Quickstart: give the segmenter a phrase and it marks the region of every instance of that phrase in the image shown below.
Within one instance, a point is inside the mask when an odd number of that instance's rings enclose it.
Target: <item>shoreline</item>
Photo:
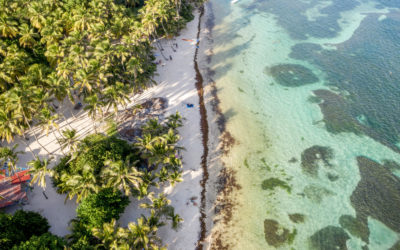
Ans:
[[[231,169],[227,168],[222,158],[228,155],[233,146],[239,144],[226,127],[227,120],[222,111],[218,95],[218,91],[215,80],[213,78],[215,74],[211,67],[212,59],[214,55],[213,48],[213,41],[214,15],[212,3],[209,1],[204,4],[204,11],[202,39],[200,58],[200,71],[204,79],[203,86],[207,114],[209,138],[208,143],[208,172],[209,176],[208,181],[205,185],[207,191],[205,209],[207,212],[204,220],[206,227],[205,237],[203,243],[205,247],[202,249],[230,249],[231,245],[225,245],[221,240],[222,233],[219,229],[220,225],[225,226],[231,221],[233,211],[237,203],[230,195],[231,193],[241,189],[235,177],[236,173]]]
[[[196,249],[203,249],[203,246],[207,230],[205,221],[207,217],[205,210],[206,208],[206,194],[207,190],[206,185],[209,178],[208,168],[207,164],[208,156],[209,127],[207,119],[207,112],[204,101],[204,80],[202,75],[199,69],[198,60],[198,56],[200,41],[201,26],[202,22],[202,18],[204,14],[204,4],[198,8],[200,13],[199,15],[198,26],[197,38],[198,40],[194,58],[194,69],[196,73],[196,80],[195,84],[199,98],[200,114],[200,124],[202,136],[203,152],[201,159],[201,166],[203,171],[202,178],[200,184],[202,188],[201,193],[200,218],[200,234],[199,239],[197,243]]]
[[[184,220],[177,231],[171,229],[169,224],[159,229],[158,235],[169,249],[185,249],[196,248],[200,233],[200,208],[198,204],[202,189],[200,183],[202,179],[201,158],[203,152],[201,130],[200,124],[201,120],[200,114],[201,104],[196,87],[196,76],[194,60],[196,49],[196,45],[181,39],[195,39],[196,35],[200,37],[198,7],[193,10],[194,19],[186,24],[185,28],[181,30],[179,35],[170,40],[161,41],[167,59],[170,54],[172,60],[166,60],[160,54],[160,50],[154,50],[158,60],[166,61],[156,66],[157,70],[153,79],[157,84],[146,89],[143,93],[133,96],[127,107],[131,107],[141,101],[155,97],[164,97],[168,99],[168,105],[165,114],[172,114],[178,111],[185,118],[183,127],[178,130],[181,138],[178,144],[186,149],[183,153],[182,182],[178,183],[173,187],[168,186],[163,189],[175,210]],[[76,204],[74,200],[68,200],[64,204],[65,194],[61,195],[56,193],[51,181],[47,176],[46,199],[42,194],[43,189],[35,185],[33,190],[28,192],[28,202],[21,207],[17,205],[6,208],[5,212],[12,213],[19,209],[28,210],[38,212],[48,220],[51,227],[50,232],[60,236],[64,236],[70,233],[68,228],[70,220],[76,217]],[[93,121],[81,110],[77,119],[67,115],[65,119],[57,121],[61,128],[67,128],[67,123],[78,131],[80,138],[94,132],[92,127]],[[63,156],[53,132],[47,136],[43,133],[39,133],[39,128],[34,128],[40,141],[49,151],[54,153],[55,158],[51,167]],[[129,222],[134,221],[139,217],[142,211],[138,208],[138,202],[131,202],[119,219],[120,226],[126,226]],[[28,143],[41,158],[46,158],[50,157],[30,135]],[[32,155],[28,152],[20,156],[19,165],[24,167],[27,162],[33,159]],[[28,150],[18,137],[13,144],[19,143],[18,150]],[[186,103],[195,104],[193,108],[187,108]],[[64,113],[68,114],[68,107],[62,107]],[[172,47],[172,43],[178,44],[175,52]]]

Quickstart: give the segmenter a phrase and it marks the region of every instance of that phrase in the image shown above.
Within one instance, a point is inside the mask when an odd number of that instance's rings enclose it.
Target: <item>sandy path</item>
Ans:
[[[176,232],[167,226],[160,229],[159,234],[169,249],[194,249],[198,239],[200,229],[199,216],[199,208],[201,187],[199,183],[202,177],[200,162],[203,148],[201,140],[199,102],[195,84],[195,74],[193,62],[195,45],[182,39],[194,39],[197,33],[198,15],[196,10],[195,19],[187,24],[186,28],[181,31],[181,35],[170,42],[163,42],[164,54],[168,59],[171,54],[172,60],[165,61],[157,51],[157,60],[163,60],[163,65],[158,65],[157,74],[154,78],[158,85],[150,88],[140,95],[135,96],[130,105],[134,105],[138,101],[153,97],[164,97],[168,99],[169,105],[167,109],[167,115],[179,111],[184,118],[184,125],[180,130],[181,140],[179,144],[187,149],[183,152],[183,182],[179,183],[174,187],[165,187],[165,191],[176,211],[185,220]],[[62,236],[69,233],[68,226],[69,221],[75,217],[76,201],[68,201],[64,203],[65,195],[58,195],[55,191],[50,180],[48,178],[46,192],[48,199],[42,194],[42,189],[36,186],[28,195],[29,201],[22,209],[36,211],[48,219],[51,226],[50,231],[55,234]],[[77,129],[81,138],[88,134],[93,132],[92,120],[82,110],[77,114],[78,118],[74,119],[66,109],[72,107],[65,107],[63,112],[68,119],[69,125],[64,121],[59,123],[61,129],[72,127]],[[53,134],[45,135],[36,130],[41,144],[54,154],[54,163],[63,155]],[[131,221],[135,221],[141,212],[136,203],[132,202],[121,217],[120,224],[124,226]],[[34,158],[19,138],[15,143],[19,143],[18,150],[27,151],[20,158],[19,165],[25,167],[27,162]],[[27,142],[36,154],[42,158],[48,156],[46,151],[39,146],[31,133]],[[8,212],[12,212],[20,208],[18,205],[4,209]],[[171,43],[178,43],[175,53],[171,48]],[[194,103],[194,108],[187,108],[186,103]],[[193,203],[189,200],[196,197]],[[57,131],[55,136],[59,136]]]

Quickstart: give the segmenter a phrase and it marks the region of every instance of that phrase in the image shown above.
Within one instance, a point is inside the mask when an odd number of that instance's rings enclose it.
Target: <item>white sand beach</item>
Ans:
[[[183,182],[179,183],[174,187],[164,187],[174,209],[185,220],[177,231],[172,230],[168,225],[159,230],[159,235],[169,249],[194,249],[197,242],[200,230],[199,215],[200,199],[202,171],[200,163],[203,150],[200,127],[199,99],[195,85],[194,55],[196,47],[193,43],[181,39],[196,39],[199,14],[195,10],[195,18],[181,31],[181,35],[168,42],[163,40],[164,54],[168,59],[170,55],[173,59],[167,61],[162,58],[159,51],[155,52],[157,56],[157,61],[162,60],[157,69],[157,73],[154,79],[158,84],[139,95],[134,96],[129,106],[133,106],[142,100],[154,97],[164,97],[168,99],[167,115],[178,111],[185,118],[184,125],[179,131],[182,139],[179,144],[185,148],[183,152]],[[48,199],[42,194],[42,188],[35,186],[33,190],[28,192],[28,199],[27,204],[22,206],[25,210],[35,211],[47,218],[51,226],[50,231],[55,234],[62,236],[69,234],[68,222],[76,216],[75,210],[78,205],[73,201],[68,200],[64,203],[66,195],[58,195],[52,185],[51,180],[47,178],[47,186],[45,193]],[[64,129],[70,126],[77,130],[81,138],[93,131],[92,121],[83,110],[75,113],[76,119],[69,114],[72,107],[64,107],[64,112],[69,124],[65,121],[61,120],[59,124],[60,128]],[[39,130],[36,133],[42,145],[54,155],[53,164],[63,155],[59,145],[52,132],[47,136]],[[119,221],[121,226],[125,226],[131,221],[135,221],[140,214],[136,204],[132,202],[126,209]],[[18,150],[27,152],[20,156],[19,166],[26,167],[27,162],[33,160],[32,155],[20,138],[13,142],[19,144]],[[35,140],[32,134],[26,142],[40,158],[48,157],[47,153]],[[22,208],[16,205],[5,209],[7,213]],[[172,42],[177,44],[176,53],[171,48]],[[187,108],[186,103],[195,104],[192,108]],[[56,130],[55,135],[60,136]]]

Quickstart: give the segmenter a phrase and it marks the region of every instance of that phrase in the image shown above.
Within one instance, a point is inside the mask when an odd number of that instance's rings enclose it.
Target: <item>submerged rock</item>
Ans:
[[[319,79],[317,77],[311,70],[301,65],[295,64],[281,64],[265,69],[264,72],[271,75],[275,79],[277,83],[283,86],[290,87],[296,87],[314,83],[318,82]]]
[[[297,233],[297,231],[295,228],[292,233],[287,229],[281,226],[277,221],[269,219],[265,219],[264,222],[264,230],[266,242],[271,246],[278,247],[283,244],[287,243],[291,244],[293,241]]]
[[[319,164],[321,161],[324,166],[328,167],[332,166],[330,162],[330,161],[333,157],[333,152],[331,148],[317,145],[315,145],[309,148],[308,148],[302,152],[301,157],[301,165],[303,172],[304,172],[314,177],[318,177]]]
[[[368,236],[369,238],[369,230],[368,225],[365,224],[357,220],[357,219],[350,215],[342,215],[339,219],[339,224],[340,224],[342,228],[346,229],[352,235],[363,240],[364,242],[369,243]]]
[[[388,250],[400,250],[400,241],[398,241]]]
[[[310,237],[310,241],[311,243],[312,249],[321,250],[347,250],[347,248],[346,241],[351,238],[348,235],[342,228],[333,226],[328,226],[318,231]]]
[[[396,232],[400,233],[400,179],[396,176],[385,166],[365,157],[359,156],[357,160],[361,178],[357,186],[350,197],[351,203],[356,211],[356,218],[359,225],[368,226],[368,216],[380,221],[392,230]]]
[[[400,164],[397,163],[397,162],[390,160],[384,160],[383,162],[385,167],[391,171],[394,172],[392,171],[400,170]]]
[[[305,187],[303,191],[306,197],[314,202],[319,203],[323,200],[323,198],[327,196],[334,195],[335,193],[323,187],[313,185],[309,185]]]
[[[339,176],[331,173],[327,173],[327,175],[326,175],[329,180],[333,182],[339,179]]]
[[[328,131],[332,133],[351,132],[357,134],[361,134],[363,130],[362,125],[358,121],[358,120],[352,117],[349,112],[349,108],[347,102],[344,98],[337,94],[328,90],[320,89],[314,91],[315,96],[323,100],[323,102],[319,104],[320,109],[323,114],[323,121],[325,122],[325,126]]]
[[[291,193],[291,188],[286,182],[281,180],[277,178],[270,178],[265,180],[264,180],[261,185],[262,189],[265,190],[273,190],[277,187],[279,187],[286,190],[289,193]]]
[[[295,213],[293,214],[289,214],[289,218],[292,222],[297,223],[303,223],[305,219],[305,215],[299,213]]]

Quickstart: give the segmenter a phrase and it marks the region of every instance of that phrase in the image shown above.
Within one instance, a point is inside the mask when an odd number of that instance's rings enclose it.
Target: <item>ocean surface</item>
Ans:
[[[235,172],[235,177],[241,188],[235,190],[229,196],[236,202],[231,219],[226,224],[220,223],[214,228],[221,242],[230,249],[400,249],[400,0],[242,0],[232,3],[228,0],[209,0],[214,15],[213,40],[213,55],[209,66],[215,73],[212,77],[216,84],[221,109],[227,120],[227,129],[237,142],[223,159],[226,167]]]

